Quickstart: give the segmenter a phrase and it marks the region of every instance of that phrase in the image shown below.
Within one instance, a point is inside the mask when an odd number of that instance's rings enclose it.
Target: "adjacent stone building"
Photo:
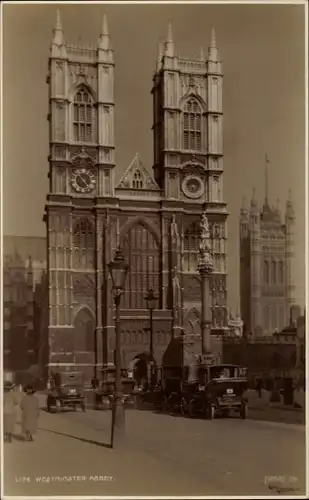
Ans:
[[[291,196],[291,192],[287,202],[283,224],[278,202],[276,207],[270,206],[266,190],[265,200],[262,208],[260,208],[254,192],[252,197],[250,207],[242,206],[240,214],[240,288],[241,314],[246,330],[256,336],[271,334],[276,330],[281,330],[289,321],[290,308],[295,303],[292,267],[294,258],[293,251],[295,216]]]
[[[227,235],[226,229],[227,211],[223,196],[223,151],[222,66],[213,29],[207,59],[202,53],[197,61],[177,56],[170,25],[164,47],[160,48],[152,83],[154,164],[152,177],[137,154],[116,186],[115,179],[117,145],[115,139],[114,55],[105,17],[97,46],[86,48],[66,44],[59,13],[51,45],[48,70],[50,141],[49,164],[49,192],[45,211],[48,245],[47,273],[49,290],[48,307],[49,366],[74,364],[87,367],[113,360],[114,338],[114,313],[111,286],[107,265],[113,258],[116,248],[120,245],[130,266],[121,312],[123,361],[127,366],[138,352],[148,351],[149,340],[148,335],[149,318],[145,296],[148,289],[153,288],[158,298],[154,315],[155,353],[158,363],[172,334],[179,335],[184,326],[199,342],[200,288],[197,268],[200,213],[206,208],[210,227],[215,270],[210,284],[212,300],[210,304],[214,337],[221,336],[227,327],[226,253]]]
[[[290,320],[287,325],[280,331],[276,332],[271,335],[267,335],[254,338],[253,336],[238,338],[225,337],[223,344],[223,356],[224,362],[239,364],[247,367],[250,379],[257,377],[280,379],[287,377],[292,377],[304,384],[305,376],[305,315],[300,315],[293,318],[293,311],[290,311]]]
[[[38,353],[41,334],[41,309],[38,301],[40,296],[38,289],[41,285],[46,266],[46,238],[4,236],[3,243],[3,339],[4,369],[18,372],[26,370],[31,366],[38,363]]]

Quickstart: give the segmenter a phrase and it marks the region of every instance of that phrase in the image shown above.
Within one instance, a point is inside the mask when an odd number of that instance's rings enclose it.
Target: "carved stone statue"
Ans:
[[[208,221],[207,217],[206,212],[203,212],[200,223],[200,235],[199,250],[199,254],[198,271],[204,271],[211,272],[213,269],[213,264],[210,245],[209,244],[210,234]]]

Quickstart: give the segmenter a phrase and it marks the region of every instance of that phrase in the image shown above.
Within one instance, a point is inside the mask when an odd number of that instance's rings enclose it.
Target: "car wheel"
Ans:
[[[61,410],[61,402],[58,400],[56,400],[56,411],[58,414]]]
[[[86,410],[84,402],[82,403],[81,404],[81,408],[84,413]]]
[[[242,419],[246,419],[248,415],[248,407],[245,403],[241,408],[240,415]]]
[[[184,417],[187,413],[187,403],[184,397],[182,397],[181,400],[181,413]]]
[[[196,403],[194,399],[192,399],[189,401],[188,408],[188,413],[190,418],[194,418],[196,415]]]

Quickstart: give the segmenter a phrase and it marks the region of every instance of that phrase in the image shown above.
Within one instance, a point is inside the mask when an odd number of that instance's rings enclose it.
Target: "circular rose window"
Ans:
[[[203,184],[200,178],[196,176],[191,176],[184,179],[182,187],[184,193],[187,197],[192,198],[198,198],[202,196],[204,190],[203,185]]]

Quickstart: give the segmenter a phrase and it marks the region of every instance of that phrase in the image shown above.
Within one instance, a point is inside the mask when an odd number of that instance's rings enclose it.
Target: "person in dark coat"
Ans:
[[[34,391],[35,392],[31,386],[27,386],[25,389],[26,393],[22,400],[20,405],[22,412],[22,430],[26,440],[29,441],[33,441],[33,436],[37,431],[39,412],[39,403],[38,398],[34,395]]]
[[[7,443],[12,441],[12,436],[14,433],[15,426],[17,414],[17,408],[19,403],[15,389],[14,383],[5,383],[4,388],[3,400],[4,428],[4,439]]]

